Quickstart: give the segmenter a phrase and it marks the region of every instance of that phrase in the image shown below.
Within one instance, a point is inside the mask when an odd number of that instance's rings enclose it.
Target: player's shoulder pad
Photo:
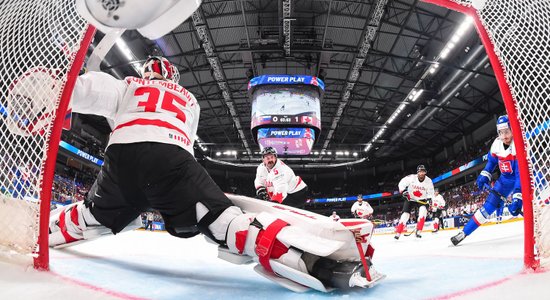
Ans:
[[[490,152],[492,154],[498,152],[499,150],[503,148],[503,142],[497,137],[493,142],[491,145],[489,153]]]

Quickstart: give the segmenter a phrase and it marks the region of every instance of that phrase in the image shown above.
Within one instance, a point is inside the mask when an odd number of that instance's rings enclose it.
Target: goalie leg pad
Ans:
[[[83,202],[78,202],[70,205],[61,207],[51,213],[52,215],[49,226],[49,246],[56,246],[62,244],[71,243],[85,238],[84,232],[88,227],[100,225]]]

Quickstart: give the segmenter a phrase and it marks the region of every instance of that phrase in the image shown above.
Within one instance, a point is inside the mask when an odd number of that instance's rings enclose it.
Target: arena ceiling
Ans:
[[[130,51],[124,50],[124,42],[109,53],[101,68],[119,77],[137,74],[136,69],[149,54],[163,55],[176,64],[181,74],[180,84],[195,94],[201,106],[201,117],[198,133],[202,145],[196,149],[213,158],[238,162],[257,160],[259,148],[255,143],[250,130],[251,104],[247,94],[247,83],[251,77],[268,74],[300,74],[318,76],[325,80],[326,90],[322,104],[322,131],[311,155],[300,160],[340,162],[368,158],[398,159],[405,157],[430,157],[492,119],[504,108],[493,73],[473,25],[462,25],[467,18],[459,13],[418,1],[406,0],[253,0],[248,1],[204,0],[198,11],[189,19],[163,38],[153,41],[147,40],[134,30],[126,32],[123,38]]]

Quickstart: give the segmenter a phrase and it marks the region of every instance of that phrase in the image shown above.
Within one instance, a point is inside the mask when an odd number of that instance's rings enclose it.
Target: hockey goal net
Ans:
[[[34,263],[36,268],[48,269],[48,223],[53,176],[63,121],[74,83],[85,57],[88,46],[94,33],[94,28],[90,26],[76,12],[74,0],[4,0],[0,7],[0,112],[2,116],[0,123],[0,255],[12,259],[22,259]]]
[[[550,257],[550,148],[550,2],[543,0],[425,0],[425,1],[462,12],[474,18],[479,35],[485,47],[495,73],[512,127],[520,170],[524,208],[525,252],[524,263],[526,267],[535,269],[539,267],[539,262],[547,264]]]

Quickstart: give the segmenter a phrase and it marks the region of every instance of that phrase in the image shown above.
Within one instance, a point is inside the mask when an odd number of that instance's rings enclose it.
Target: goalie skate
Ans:
[[[365,273],[363,272],[363,268],[361,265],[360,269],[353,273],[349,280],[349,287],[371,288],[378,284],[382,280],[386,277],[386,275],[378,272],[371,266],[369,267],[369,271],[371,278],[370,282],[365,276]]]

